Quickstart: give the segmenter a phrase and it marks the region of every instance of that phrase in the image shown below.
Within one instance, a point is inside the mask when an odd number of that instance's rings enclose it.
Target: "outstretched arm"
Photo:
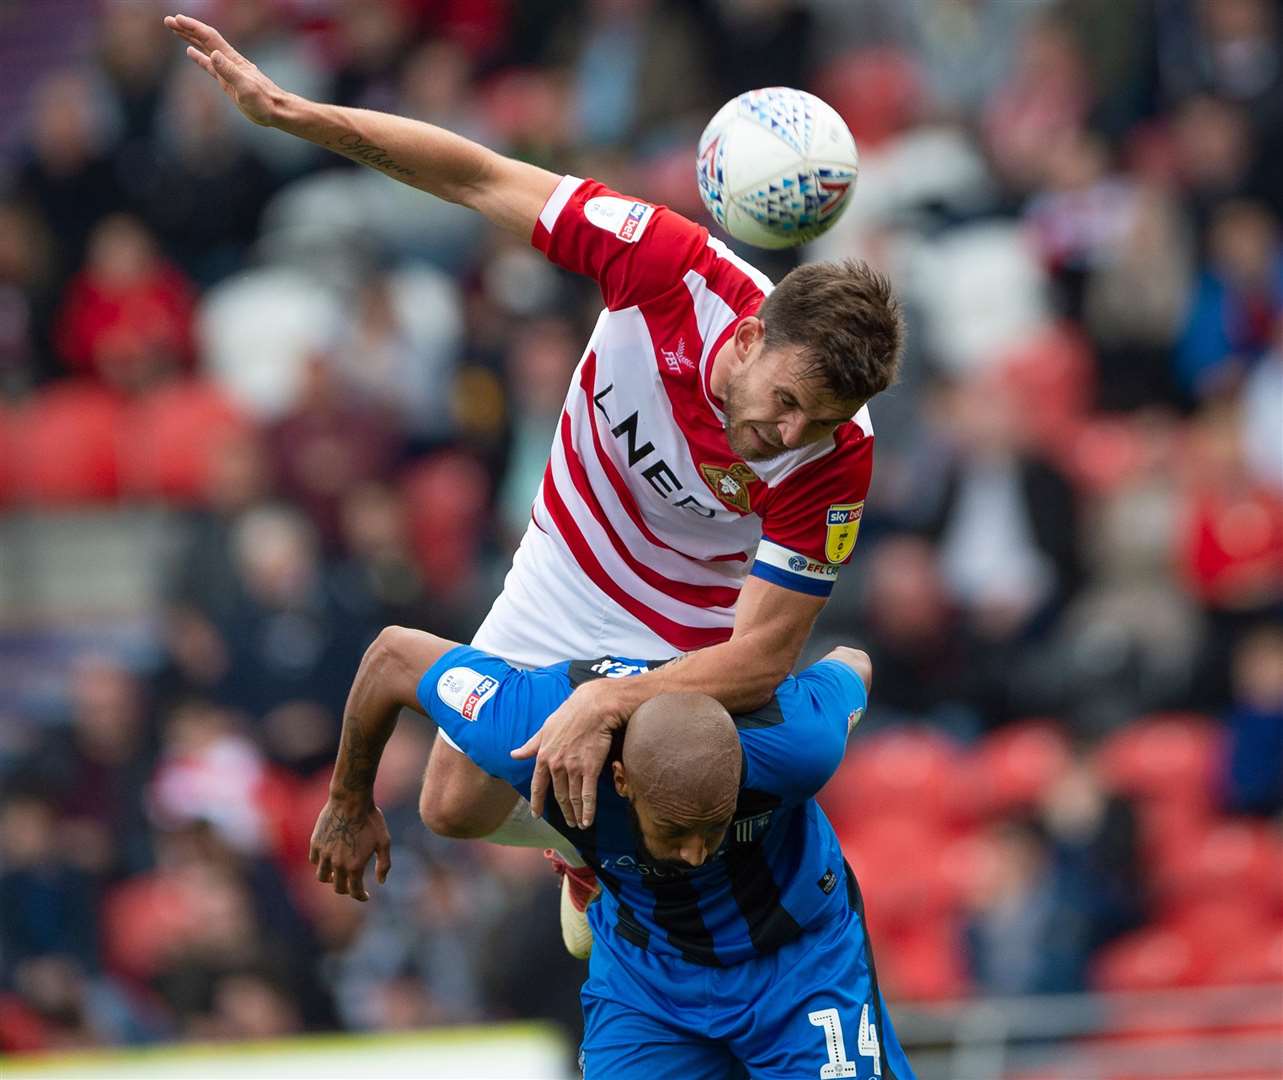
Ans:
[[[216,29],[187,15],[166,16],[165,25],[188,45],[187,55],[213,78],[249,120],[262,126],[275,127],[369,166],[397,180],[444,199],[477,210],[494,223],[529,240],[544,204],[561,178],[541,168],[506,157],[451,132],[428,124],[374,111],[317,103],[283,90],[228,43]]]
[[[340,744],[327,801],[318,818],[310,843],[309,859],[317,868],[318,881],[333,884],[336,892],[363,901],[369,899],[363,883],[363,874],[371,856],[375,854],[377,881],[384,882],[391,867],[390,836],[382,814],[373,801],[373,787],[382,752],[394,730],[402,707],[422,711],[416,693],[420,676],[456,643],[423,632],[396,627],[385,628],[366,652],[359,667],[345,707]]]

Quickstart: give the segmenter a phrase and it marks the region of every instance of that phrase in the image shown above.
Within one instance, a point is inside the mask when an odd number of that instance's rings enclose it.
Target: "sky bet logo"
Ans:
[[[617,232],[617,236],[626,242],[634,242],[637,232],[642,222],[651,208],[648,204],[640,202],[634,202]]]
[[[858,521],[862,513],[862,504],[851,507],[835,507],[828,510],[827,523],[830,527],[846,525]]]
[[[464,718],[470,721],[475,719],[476,709],[491,695],[498,684],[495,678],[486,675],[465,699],[459,711]]]

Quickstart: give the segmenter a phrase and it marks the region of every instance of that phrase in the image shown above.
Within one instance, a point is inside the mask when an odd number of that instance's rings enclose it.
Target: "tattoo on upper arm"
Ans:
[[[365,141],[357,133],[348,133],[339,137],[333,147],[337,151],[364,164],[381,169],[390,174],[401,177],[412,177],[416,175],[414,170],[397,162],[384,149]]]

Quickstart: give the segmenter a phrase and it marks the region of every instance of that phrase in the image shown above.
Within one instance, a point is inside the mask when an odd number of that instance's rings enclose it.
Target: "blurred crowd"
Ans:
[[[874,402],[879,455],[858,549],[818,627],[808,657],[839,641],[868,648],[876,666],[873,705],[825,799],[867,893],[886,994],[896,1000],[1283,979],[1283,14],[1268,0],[195,0],[187,4],[288,90],[433,121],[507,153],[668,204],[707,224],[694,186],[694,139],[720,102],[755,85],[814,90],[842,112],[862,149],[860,185],[847,215],[803,257],[863,256],[890,272],[906,304],[911,342],[902,383]],[[466,641],[488,608],[528,516],[569,379],[600,302],[591,282],[570,278],[477,217],[244,120],[166,32],[151,0],[30,0],[0,9],[0,100],[21,101],[0,162],[0,507],[9,523],[159,513],[166,538],[163,590],[135,598],[147,647],[113,648],[114,611],[88,646],[66,650],[57,686],[0,695],[0,1048],[7,1051],[548,1016],[576,1031],[579,967],[560,950],[555,882],[535,853],[430,837],[414,809],[432,726],[407,715],[385,755],[377,793],[395,837],[393,874],[364,907],[316,885],[303,854],[326,788],[346,687],[379,627],[400,622]],[[9,658],[46,649],[68,617],[13,610],[0,622]],[[744,252],[776,277],[797,255]]]

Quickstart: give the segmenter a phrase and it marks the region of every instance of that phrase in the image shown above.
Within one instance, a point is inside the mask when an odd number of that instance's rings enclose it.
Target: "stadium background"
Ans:
[[[210,20],[288,90],[436,121],[505,152],[672,205],[707,224],[694,187],[693,143],[717,104],[745,88],[778,84],[810,88],[840,109],[863,151],[860,185],[845,219],[804,257],[866,256],[891,273],[906,303],[912,340],[902,382],[874,403],[879,455],[860,540],[807,653],[850,642],[874,654],[874,702],[824,800],[865,888],[883,985],[925,1076],[1270,1076],[1283,1065],[1283,21],[1270,0],[193,0],[181,10]],[[599,304],[591,282],[570,279],[475,217],[242,119],[166,33],[151,1],[23,0],[0,5],[0,1049],[4,1054],[547,1019],[577,1038],[580,967],[561,952],[554,881],[536,853],[434,839],[418,824],[414,801],[432,730],[407,716],[386,753],[377,791],[394,835],[394,873],[363,907],[314,883],[303,853],[327,780],[346,686],[372,634],[391,621],[467,639],[497,591],[538,481],[566,383]],[[791,257],[746,252],[775,276]]]

